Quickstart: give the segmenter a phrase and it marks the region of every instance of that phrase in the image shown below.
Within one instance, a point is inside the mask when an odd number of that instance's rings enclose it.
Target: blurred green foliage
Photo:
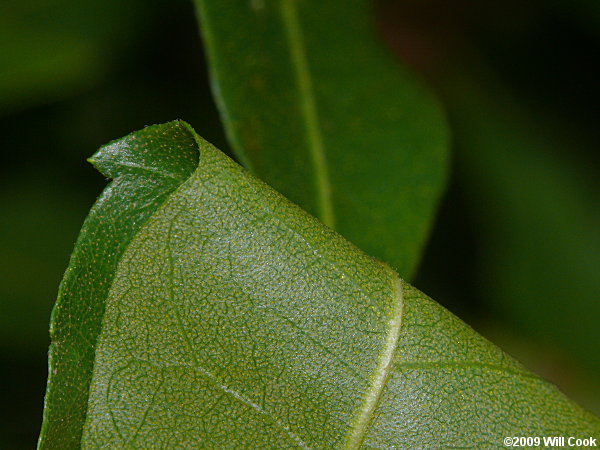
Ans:
[[[600,212],[597,207],[598,182],[593,170],[581,156],[570,152],[571,146],[579,141],[575,136],[568,140],[548,124],[539,121],[540,114],[527,114],[523,107],[508,94],[503,95],[500,86],[480,92],[474,79],[470,80],[468,98],[465,94],[464,78],[459,81],[463,86],[452,84],[446,87],[453,100],[451,113],[457,142],[457,176],[462,178],[466,200],[470,206],[481,244],[478,266],[483,283],[478,292],[481,297],[489,300],[494,308],[508,316],[515,325],[541,340],[548,338],[557,346],[562,346],[600,374],[600,327],[598,323],[600,315],[600,279],[597,275],[600,264]]]
[[[566,15],[564,3],[523,3],[486,0],[476,6],[459,2],[450,6],[433,0],[420,5],[384,3],[384,30],[399,56],[411,62],[437,91],[447,110],[453,135],[454,179],[446,206],[460,206],[461,220],[446,211],[437,227],[443,239],[434,237],[431,249],[436,245],[447,250],[435,250],[438,261],[425,260],[417,287],[437,286],[442,303],[447,286],[440,286],[440,275],[451,260],[455,264],[442,279],[457,286],[470,285],[452,294],[459,309],[467,297],[471,306],[466,315],[478,315],[468,322],[481,324],[478,331],[502,344],[496,328],[487,332],[490,318],[503,323],[507,335],[517,335],[532,343],[518,344],[514,338],[505,339],[507,350],[578,398],[588,408],[599,411],[600,361],[600,276],[600,212],[597,207],[600,134],[597,126],[600,92],[593,57],[598,54],[598,35],[590,32],[583,5]],[[450,243],[462,233],[443,229],[450,216],[449,226],[470,225],[463,243]],[[532,357],[531,345],[538,347],[538,356]],[[560,361],[561,369],[544,361]]]
[[[125,52],[138,37],[152,11],[152,2],[108,0],[100,2],[69,0],[31,0],[27,1],[5,0],[0,6],[0,109],[4,114],[60,99],[82,90],[107,76],[112,64]]]
[[[86,212],[85,208],[86,198],[78,193],[77,186],[65,186],[44,172],[22,173],[18,176],[3,180],[5,185],[0,195],[0,209],[2,213],[0,220],[0,247],[4,260],[11,263],[0,266],[0,276],[3,282],[0,286],[0,298],[7,300],[0,303],[0,315],[3,319],[18,318],[22,320],[3,320],[0,329],[0,352],[17,352],[22,355],[47,345],[46,328],[56,286],[67,262],[71,246]]]
[[[379,3],[380,28],[393,49],[436,89],[449,115],[454,137],[454,173],[415,286],[429,294],[569,393],[598,414],[600,366],[598,257],[600,223],[597,206],[600,130],[598,126],[600,91],[597,68],[593,64],[600,49],[600,11],[595,0],[541,2],[493,1],[451,3],[429,0]],[[46,375],[47,330],[50,310],[84,215],[106,182],[84,161],[102,144],[146,125],[180,118],[188,120],[201,135],[223,149],[227,147],[210,92],[191,2],[58,0],[8,1],[0,4],[0,137],[3,149],[0,184],[0,336],[0,448],[32,448],[39,432]]]

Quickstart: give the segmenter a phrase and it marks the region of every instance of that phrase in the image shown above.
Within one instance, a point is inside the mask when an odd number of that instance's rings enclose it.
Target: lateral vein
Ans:
[[[335,218],[332,206],[331,189],[322,135],[318,122],[318,116],[313,88],[303,41],[303,37],[297,13],[296,0],[283,0],[281,12],[287,35],[291,53],[292,64],[294,65],[297,78],[301,109],[305,123],[310,156],[315,169],[315,179],[317,198],[318,215],[320,220],[332,229],[335,225]]]

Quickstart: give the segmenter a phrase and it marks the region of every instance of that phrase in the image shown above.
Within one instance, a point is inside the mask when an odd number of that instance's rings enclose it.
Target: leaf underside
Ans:
[[[504,435],[557,435],[587,437],[600,435],[600,421],[565,398],[556,388],[534,375],[437,304],[406,283],[387,266],[370,257],[240,167],[196,135],[186,123],[174,122],[144,129],[100,150],[94,158],[96,165],[113,179],[86,221],[61,288],[53,319],[49,382],[40,444],[42,448],[108,447],[301,448],[387,448],[455,446],[500,447]]]
[[[404,277],[410,277],[417,266],[446,177],[448,137],[444,118],[435,100],[419,83],[386,52],[377,35],[371,0],[352,0],[321,2],[302,0],[195,0],[215,95],[228,136],[238,158],[248,169],[291,200],[370,254],[390,264]]]

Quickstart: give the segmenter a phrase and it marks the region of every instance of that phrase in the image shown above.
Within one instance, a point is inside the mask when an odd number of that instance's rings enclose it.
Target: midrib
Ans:
[[[299,94],[300,105],[307,136],[307,144],[315,175],[314,179],[317,198],[318,217],[325,224],[331,228],[335,227],[335,218],[332,206],[331,195],[331,189],[323,140],[319,124],[315,98],[304,45],[303,38],[296,7],[296,0],[282,0],[281,5],[282,20],[286,31]]]
[[[394,293],[392,313],[389,322],[389,326],[383,350],[380,356],[379,362],[373,375],[372,383],[365,395],[362,406],[358,412],[357,418],[346,442],[344,449],[353,450],[360,448],[365,438],[371,424],[375,411],[378,406],[392,367],[393,360],[399,341],[402,320],[403,306],[403,293],[401,281],[397,274],[393,270],[389,269],[394,283],[393,291]]]

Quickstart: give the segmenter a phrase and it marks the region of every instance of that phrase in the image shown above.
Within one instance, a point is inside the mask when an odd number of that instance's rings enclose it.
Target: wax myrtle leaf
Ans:
[[[165,126],[150,127],[103,147],[91,160],[100,171],[113,180],[99,198],[86,219],[59,290],[59,296],[52,314],[50,335],[52,340],[49,353],[49,376],[40,444],[41,448],[74,448],[79,446],[83,424],[87,415],[87,403],[98,336],[101,330],[107,296],[118,265],[129,242],[152,213],[163,203],[167,196],[193,172],[198,158],[194,140],[188,132],[173,123]]]
[[[388,55],[376,35],[371,2],[363,0],[321,2],[304,0],[196,0],[215,95],[229,139],[240,161],[260,178],[367,252],[391,264],[402,276],[408,277],[415,271],[445,180],[448,141],[445,122],[435,101],[413,78]]]
[[[98,167],[114,178],[85,223],[54,312],[49,386],[40,447],[189,448],[387,448],[465,446],[478,447],[502,446],[503,437],[558,435],[581,437],[600,436],[600,421],[565,398],[556,388],[531,373],[433,301],[400,279],[388,266],[372,258],[250,174],[198,136],[185,123],[175,122],[137,132],[102,149],[94,158]],[[198,168],[190,175],[189,168],[197,159],[189,151],[199,150]]]

